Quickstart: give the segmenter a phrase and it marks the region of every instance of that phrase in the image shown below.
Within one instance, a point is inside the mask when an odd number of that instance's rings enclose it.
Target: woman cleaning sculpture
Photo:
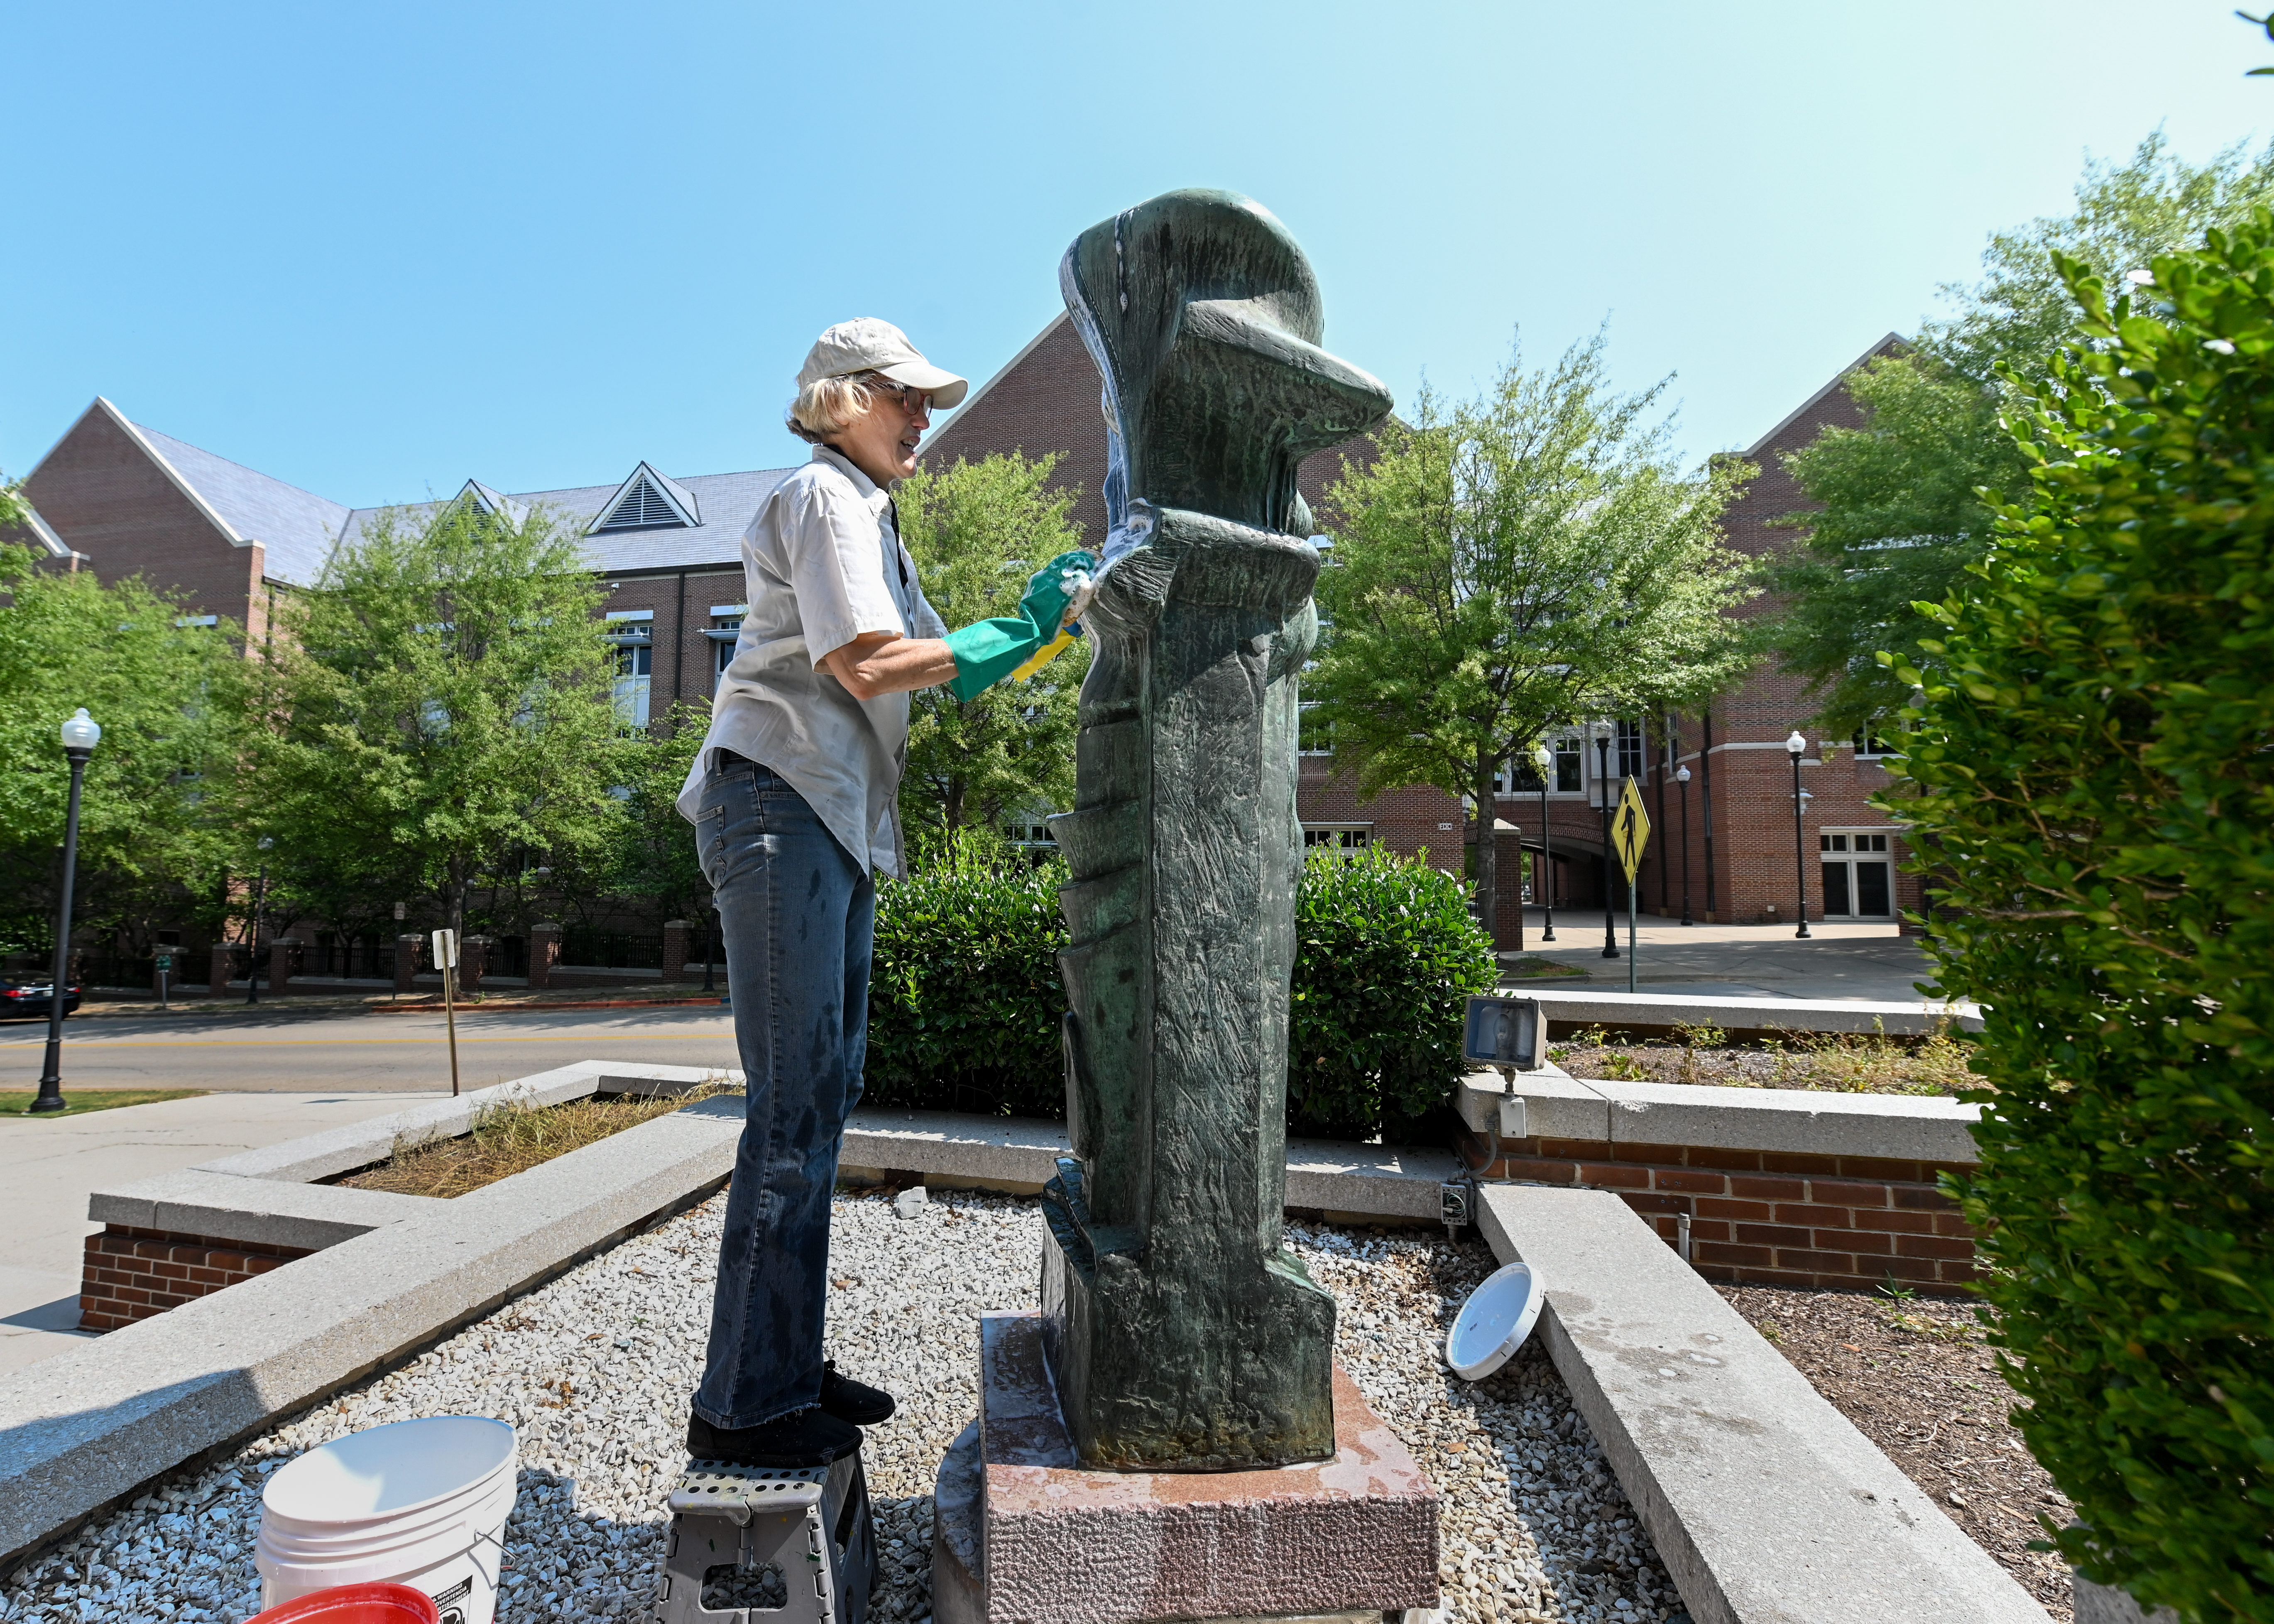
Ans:
[[[831,1203],[844,1123],[862,1094],[877,876],[904,872],[896,800],[906,759],[910,692],[945,683],[966,701],[1061,646],[1071,602],[1094,561],[1088,553],[1064,553],[1031,576],[1016,613],[949,632],[925,598],[898,527],[889,487],[912,474],[932,408],[960,404],[968,382],[929,363],[895,326],[862,318],[822,333],[799,372],[788,425],[815,450],[766,500],[742,540],[749,604],[733,658],[719,683],[711,726],[680,799],[719,912],[748,1110],[728,1197],[704,1375],[693,1400],[687,1444],[695,1459],[771,1468],[822,1467],[859,1448],[862,1427],[890,1418],[892,1396],[836,1372],[823,1346]]]

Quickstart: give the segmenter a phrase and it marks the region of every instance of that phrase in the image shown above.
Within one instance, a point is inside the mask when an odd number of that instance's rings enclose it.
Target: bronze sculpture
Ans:
[[[1097,650],[1081,695],[1077,807],[1051,822],[1073,876],[1060,896],[1073,939],[1061,957],[1071,1006],[1065,1027],[1072,1155],[1045,1191],[1044,1304],[1052,1370],[1066,1425],[1083,1467],[1144,1471],[1247,1470],[1329,1457],[1335,1450],[1329,1376],[1335,1304],[1282,1245],[1287,995],[1302,846],[1295,801],[1298,675],[1316,642],[1311,516],[1295,483],[1301,459],[1381,425],[1392,402],[1380,382],[1322,350],[1318,285],[1292,237],[1261,207],[1229,192],[1177,191],[1084,231],[1064,258],[1060,279],[1072,315],[1101,372],[1111,442],[1105,554],[1087,620]]]

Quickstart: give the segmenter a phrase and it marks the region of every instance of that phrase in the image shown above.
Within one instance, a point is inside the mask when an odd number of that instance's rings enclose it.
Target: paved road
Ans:
[[[237,1091],[277,1092],[448,1089],[449,1073],[444,1020],[440,1013],[353,1014],[284,1007],[248,1011],[108,1016],[65,1023],[64,1088],[189,1087]],[[459,1013],[458,1042],[462,1087],[481,1087],[584,1059],[723,1067],[738,1066],[729,1013],[713,1005],[689,1010],[651,1007],[599,1011]],[[35,1087],[43,1058],[44,1022],[0,1023],[0,1090]]]

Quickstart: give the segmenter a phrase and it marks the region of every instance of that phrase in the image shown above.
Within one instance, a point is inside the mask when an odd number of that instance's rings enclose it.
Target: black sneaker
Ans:
[[[891,1394],[840,1374],[832,1360],[825,1362],[818,1401],[820,1410],[838,1419],[861,1426],[877,1425],[890,1419],[896,1410],[896,1402]]]
[[[698,1415],[690,1416],[686,1442],[690,1458],[746,1466],[791,1470],[823,1467],[860,1450],[862,1440],[858,1428],[817,1408],[808,1408],[752,1427],[731,1429],[715,1427]]]

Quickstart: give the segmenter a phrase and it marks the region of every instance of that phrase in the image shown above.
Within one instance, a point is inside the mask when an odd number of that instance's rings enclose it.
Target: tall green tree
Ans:
[[[2195,166],[2171,153],[2160,131],[2144,139],[2127,162],[2090,164],[2076,189],[2075,210],[1992,236],[1979,282],[1944,287],[1951,313],[1927,323],[1909,352],[1872,361],[1849,381],[1868,419],[1861,429],[1830,429],[1786,462],[1818,511],[1789,515],[1804,537],[1770,569],[1771,583],[1789,600],[1774,635],[1784,668],[1809,679],[1828,724],[1850,727],[1904,703],[1907,688],[1875,655],[1891,650],[1907,665],[1932,670],[1934,626],[1911,605],[1946,599],[1987,551],[1995,508],[2022,497],[2029,466],[1999,422],[2022,389],[2044,381],[2063,346],[2077,341],[2076,312],[2055,266],[2058,255],[2072,257],[2112,280],[2202,241],[2207,229],[2234,223],[2274,198],[2274,146],[2253,157],[2239,144]]]
[[[1371,464],[1347,463],[1328,501],[1335,566],[1321,572],[1316,595],[1329,629],[1305,689],[1363,794],[1422,784],[1473,798],[1480,831],[1492,826],[1495,777],[1553,726],[1596,714],[1641,715],[1694,703],[1736,678],[1752,657],[1722,614],[1747,596],[1747,561],[1722,545],[1717,523],[1749,467],[1727,460],[1696,473],[1683,472],[1669,450],[1670,421],[1649,417],[1665,386],[1623,395],[1609,387],[1600,335],[1574,346],[1552,366],[1527,371],[1518,352],[1479,400],[1449,404],[1425,389],[1408,420],[1387,425]],[[1475,846],[1480,919],[1493,926],[1496,843],[1487,834]]]
[[[463,500],[427,511],[389,510],[333,555],[313,588],[281,600],[273,660],[266,666],[241,816],[297,861],[335,862],[344,872],[408,872],[433,900],[452,929],[463,929],[469,891],[538,854],[602,851],[622,823],[620,774],[625,743],[611,696],[612,656],[593,622],[602,595],[582,559],[576,528],[541,508],[511,524]]]
[[[1081,640],[1025,681],[1002,683],[969,703],[960,703],[943,687],[913,695],[908,760],[900,803],[907,823],[946,831],[998,823],[1005,815],[1028,808],[1062,808],[1072,804],[1076,699],[1090,657],[1086,641]],[[1013,612],[1031,574],[1057,554],[1081,545],[1081,528],[1068,517],[1078,491],[1049,488],[1057,455],[1032,460],[1015,451],[921,470],[895,488],[894,500],[902,534],[918,566],[926,596],[951,628]]]
[[[76,917],[96,929],[121,930],[139,947],[153,926],[216,922],[232,837],[215,799],[231,782],[243,715],[244,661],[235,628],[190,624],[190,605],[136,578],[106,584],[89,571],[65,572],[29,547],[0,544],[0,937],[17,949],[50,943],[71,778],[57,735],[60,725],[82,705],[104,729],[86,775],[80,825]]]

